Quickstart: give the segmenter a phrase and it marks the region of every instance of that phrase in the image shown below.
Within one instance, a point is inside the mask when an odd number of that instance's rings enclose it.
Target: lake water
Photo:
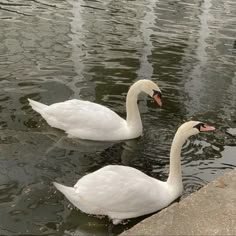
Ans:
[[[182,160],[184,191],[182,198],[195,191],[225,172],[236,167],[236,65],[236,2],[232,0],[155,0],[121,0],[117,1],[105,0],[19,0],[7,0],[0,3],[0,151],[0,235],[55,235],[62,236],[115,235],[137,223],[145,217],[130,220],[121,225],[113,226],[107,218],[100,219],[80,212],[71,206],[66,198],[52,187],[52,180],[72,186],[79,178],[108,164],[120,164],[132,166],[156,178],[164,180],[168,177],[170,144],[178,126],[185,121],[192,119],[209,123],[217,128],[216,132],[195,136],[185,144],[182,154]],[[96,102],[105,105],[125,118],[125,99],[128,88],[135,80],[144,78],[157,82],[163,91],[163,108],[158,107],[148,96],[140,96],[139,103],[144,129],[143,136],[134,140],[112,143],[98,143],[66,138],[64,132],[52,128],[35,112],[28,106],[27,97],[48,104],[73,98],[77,98]]]

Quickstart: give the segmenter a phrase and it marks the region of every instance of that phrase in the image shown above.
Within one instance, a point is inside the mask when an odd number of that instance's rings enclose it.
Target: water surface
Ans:
[[[108,164],[120,164],[132,166],[156,178],[163,180],[167,179],[169,164],[169,150],[174,133],[178,126],[186,120],[195,119],[214,125],[217,129],[216,133],[197,135],[185,144],[182,154],[184,192],[182,198],[195,191],[225,172],[236,167],[235,153],[236,149],[235,133],[236,125],[236,76],[235,67],[236,45],[236,2],[228,0],[201,0],[183,1],[159,0],[155,1],[135,0],[109,1],[75,0],[47,1],[43,0],[19,1],[11,0],[0,4],[0,113],[1,117],[0,122],[0,235],[12,235],[115,235],[137,223],[144,217],[127,221],[124,225],[113,226],[107,218],[100,219],[84,214],[72,207],[69,203],[52,185],[52,180],[72,186],[79,178]],[[68,139],[63,132],[49,127],[43,119],[28,106],[27,97],[48,104],[75,98],[83,99],[104,104],[125,118],[125,98],[129,86],[138,79],[151,79],[159,84],[163,92],[163,107],[159,108],[149,97],[140,96],[139,103],[144,129],[143,136],[134,140],[112,143],[100,143]]]

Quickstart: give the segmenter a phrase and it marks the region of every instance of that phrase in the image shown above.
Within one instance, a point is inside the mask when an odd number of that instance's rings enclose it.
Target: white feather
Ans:
[[[66,187],[59,184],[55,184],[58,190],[62,192],[71,202],[74,205],[85,213],[99,215],[107,215],[112,219],[114,224],[119,223],[122,219],[132,218],[155,212],[167,206],[173,201],[181,195],[183,189],[180,156],[182,146],[188,137],[200,133],[197,127],[203,123],[191,121],[183,124],[176,133],[172,143],[170,157],[170,172],[167,181],[160,181],[145,174],[138,170],[128,166],[110,165],[102,168],[81,178],[73,187]],[[210,131],[215,129],[212,127],[208,127],[204,125],[204,131]]]
[[[63,130],[71,137],[77,137],[83,139],[105,141],[109,141],[129,139],[139,137],[142,133],[142,124],[137,104],[137,97],[140,92],[143,91],[153,96],[153,90],[159,90],[158,86],[150,80],[140,80],[132,85],[128,93],[126,105],[127,107],[127,120],[122,118],[109,108],[92,102],[79,100],[75,99],[53,104],[48,106],[38,102],[28,99],[32,109],[38,112],[47,122],[51,126]]]

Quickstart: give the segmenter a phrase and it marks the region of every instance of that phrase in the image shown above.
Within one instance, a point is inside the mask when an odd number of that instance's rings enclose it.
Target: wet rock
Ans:
[[[226,132],[231,135],[236,137],[236,128],[229,128]]]

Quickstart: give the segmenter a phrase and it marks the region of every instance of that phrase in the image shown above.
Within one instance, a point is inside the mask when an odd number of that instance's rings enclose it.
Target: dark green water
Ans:
[[[183,0],[179,1],[165,0],[150,1],[138,0],[129,1],[55,0],[7,0],[0,2],[0,163],[0,235],[63,235],[68,236],[115,235],[137,223],[143,218],[129,220],[125,225],[113,226],[107,218],[99,219],[82,213],[71,206],[64,196],[55,190],[51,183],[55,181],[72,186],[79,178],[108,164],[122,164],[132,166],[154,177],[165,180],[168,175],[170,145],[175,131],[180,124],[187,120],[194,119],[209,123],[218,129],[215,133],[199,135],[187,142],[183,150],[182,159],[184,190],[183,198],[200,188],[226,171],[236,167],[236,137],[234,136],[236,127],[236,59],[236,2],[228,0]],[[49,104],[73,98],[78,98],[97,102],[106,105],[125,118],[125,99],[128,88],[134,81],[142,78],[151,79],[159,84],[163,92],[163,108],[159,108],[153,101],[145,96],[140,96],[139,104],[144,128],[144,135],[138,139],[125,142],[109,143],[104,144],[67,139],[63,132],[49,127],[43,119],[28,106],[27,97]]]

